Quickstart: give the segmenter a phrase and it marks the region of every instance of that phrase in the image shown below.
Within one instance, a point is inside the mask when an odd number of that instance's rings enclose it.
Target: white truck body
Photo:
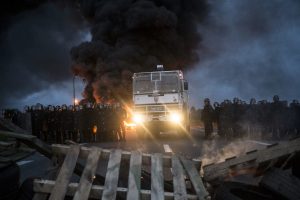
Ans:
[[[147,128],[147,130],[152,130],[154,127],[156,132],[170,129],[174,129],[178,132],[189,132],[189,117],[188,94],[188,86],[183,77],[183,73],[179,70],[175,70],[173,71],[161,71],[147,72],[135,73],[133,76],[133,114],[134,120],[139,127]]]

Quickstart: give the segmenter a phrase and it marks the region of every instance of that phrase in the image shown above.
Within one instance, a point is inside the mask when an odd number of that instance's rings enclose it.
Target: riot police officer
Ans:
[[[216,122],[218,133],[218,135],[222,137],[223,136],[224,136],[223,132],[221,131],[223,131],[220,123],[220,116],[221,108],[219,103],[218,102],[214,102],[214,121]]]
[[[204,124],[205,133],[205,137],[208,138],[210,138],[212,136],[213,128],[214,110],[210,103],[210,100],[207,98],[205,98],[204,101],[204,107],[201,114],[201,119]]]

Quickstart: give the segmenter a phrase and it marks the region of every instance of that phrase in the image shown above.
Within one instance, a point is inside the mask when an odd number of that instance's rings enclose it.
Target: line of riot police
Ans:
[[[233,98],[233,102],[229,100],[225,100],[221,103],[215,102],[212,107],[209,99],[205,99],[204,103],[204,107],[201,113],[201,120],[203,121],[205,129],[205,136],[209,138],[213,131],[213,121],[216,124],[218,133],[221,137],[232,138],[247,136],[252,137],[260,137],[277,139],[298,136],[300,135],[300,105],[298,101],[294,100],[288,105],[288,101],[280,101],[278,95],[273,96],[273,102],[269,102],[264,100],[258,102],[253,98],[251,99],[249,104],[237,98]]]
[[[67,140],[71,140],[77,142],[87,142],[114,141],[125,141],[126,130],[124,124],[127,115],[125,109],[119,104],[110,105],[106,104],[94,104],[88,103],[84,105],[69,105],[55,106],[49,105],[46,107],[40,104],[25,108],[26,112],[30,113],[31,117],[32,134],[45,141],[51,143],[63,143]]]

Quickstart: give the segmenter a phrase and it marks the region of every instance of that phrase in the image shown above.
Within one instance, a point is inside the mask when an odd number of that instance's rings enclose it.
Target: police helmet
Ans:
[[[299,101],[295,99],[291,101],[293,102],[291,103],[295,104],[299,104]]]
[[[73,108],[77,111],[81,110],[80,109],[79,105],[75,105],[75,108]]]
[[[42,104],[38,103],[37,103],[35,107],[36,110],[42,110],[43,108]]]
[[[54,107],[52,105],[48,105],[47,108],[49,111],[54,111]]]
[[[92,108],[92,103],[88,102],[86,105],[87,108]]]
[[[256,99],[255,98],[251,98],[250,101],[251,106],[252,105],[256,104]]]
[[[27,104],[25,107],[24,105],[24,111],[27,112],[31,109],[30,108]]]
[[[267,104],[268,103],[267,100],[262,100],[262,104]]]
[[[240,100],[236,97],[233,99],[233,103],[237,104],[239,101]]]
[[[217,102],[213,102],[215,103],[213,104],[215,108],[220,106],[221,105]]]
[[[279,102],[279,100],[280,100],[278,95],[274,95],[273,100],[275,102]]]
[[[204,101],[204,103],[210,103],[210,102],[209,98],[205,98]]]
[[[69,105],[68,108],[68,110],[72,111],[73,109],[74,111],[74,106],[73,105]]]
[[[61,110],[67,110],[67,105],[65,104],[63,104],[61,108],[63,109]]]

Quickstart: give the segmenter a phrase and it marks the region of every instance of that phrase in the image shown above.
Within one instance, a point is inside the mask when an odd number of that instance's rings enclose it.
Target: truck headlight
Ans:
[[[144,120],[145,120],[143,115],[139,114],[135,114],[137,113],[133,114],[133,120],[134,122],[139,124],[140,123],[144,122]]]
[[[182,121],[182,117],[181,114],[177,113],[170,113],[170,120],[175,123],[180,123]]]

